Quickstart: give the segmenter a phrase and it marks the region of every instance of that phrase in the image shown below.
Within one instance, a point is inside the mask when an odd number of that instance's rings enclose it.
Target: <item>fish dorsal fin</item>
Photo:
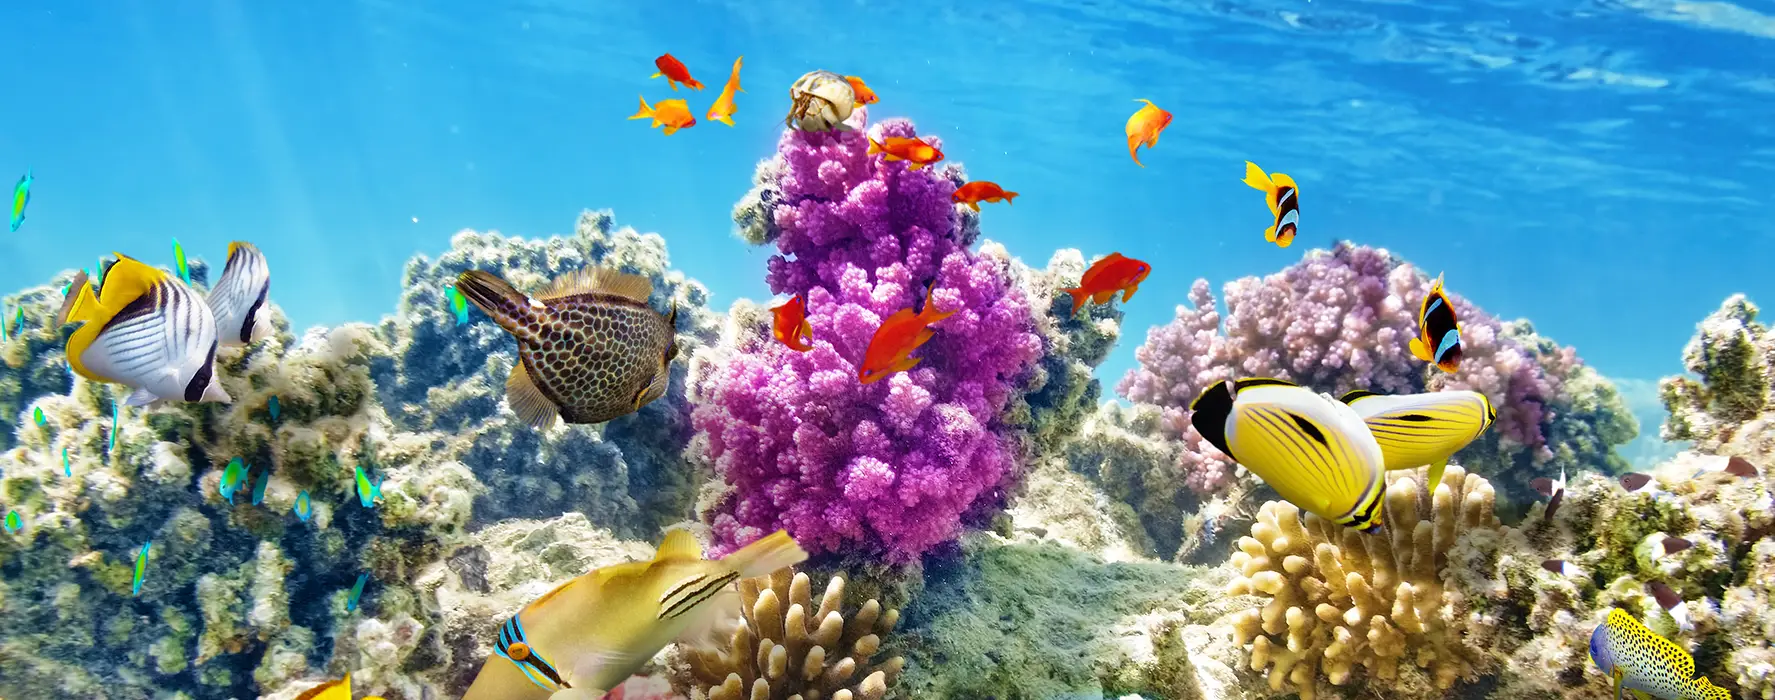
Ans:
[[[1346,404],[1352,404],[1356,401],[1363,398],[1378,396],[1376,392],[1365,390],[1353,390],[1341,396],[1340,401]]]
[[[117,252],[118,262],[111,266],[101,284],[98,299],[102,308],[114,313],[145,294],[154,286],[165,278],[165,272]]]
[[[652,283],[647,277],[621,272],[615,269],[590,267],[566,273],[554,279],[551,283],[535,296],[544,301],[585,294],[602,294],[620,297],[646,304],[652,292]]]
[[[675,559],[702,560],[703,554],[700,545],[695,536],[685,529],[673,529],[668,531],[658,548],[654,561],[663,561]]]

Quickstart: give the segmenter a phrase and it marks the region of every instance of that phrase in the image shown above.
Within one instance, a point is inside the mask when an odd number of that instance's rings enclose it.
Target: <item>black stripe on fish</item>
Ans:
[[[739,578],[739,572],[729,572],[687,592],[686,596],[669,607],[662,609],[659,615],[659,619],[677,618],[693,609],[699,604],[720,592],[721,588]]]
[[[1435,420],[1433,417],[1421,414],[1404,414],[1392,418],[1398,420],[1410,422],[1430,422]]]
[[[269,284],[260,287],[258,295],[245,314],[244,319],[239,330],[239,340],[244,343],[251,341],[251,334],[256,324],[256,316],[266,302]]]
[[[1204,389],[1190,405],[1191,413],[1190,420],[1200,436],[1223,453],[1237,460],[1228,447],[1226,436],[1226,425],[1233,408],[1234,398],[1231,382],[1219,381]]]
[[[1280,240],[1286,240],[1297,232],[1298,210],[1299,210],[1297,192],[1294,187],[1281,187],[1278,191],[1278,209],[1276,215],[1276,237]]]
[[[1352,390],[1342,396],[1340,400],[1344,403],[1350,404],[1359,399],[1379,395],[1375,392],[1366,390]]]
[[[521,672],[526,666],[541,674],[558,688],[571,688],[569,684],[562,679],[554,667],[540,656],[533,647],[528,645],[517,613],[501,627],[494,649],[498,655],[511,661],[520,667]],[[511,648],[512,644],[523,644],[528,651],[517,658],[512,657]],[[525,676],[531,676],[527,671]]]
[[[1443,340],[1450,332],[1458,332],[1456,317],[1449,299],[1439,291],[1429,295],[1426,304],[1419,320],[1421,331],[1431,352],[1435,353]],[[1459,360],[1461,349],[1459,341],[1447,351],[1450,359]]]
[[[143,317],[151,316],[164,310],[166,304],[163,285],[157,283],[146,292],[130,302],[111,318],[101,330],[101,334],[112,328]]]
[[[185,389],[184,397],[187,402],[197,402],[201,400],[212,378],[215,353],[217,343],[212,341],[207,355],[202,365],[192,378]]]
[[[1290,412],[1286,413],[1298,427],[1311,438],[1328,449],[1331,447],[1324,433],[1312,422],[1306,418],[1297,414]]]
[[[691,577],[681,582],[662,595],[659,603],[663,605],[674,596],[690,586],[703,581],[706,579],[706,575],[699,574]]]

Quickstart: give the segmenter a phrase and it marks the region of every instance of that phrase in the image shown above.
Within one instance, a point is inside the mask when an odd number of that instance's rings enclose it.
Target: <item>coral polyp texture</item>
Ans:
[[[1574,350],[1537,336],[1525,321],[1501,322],[1456,293],[1448,294],[1460,318],[1464,358],[1457,373],[1444,374],[1409,355],[1408,341],[1418,333],[1416,313],[1432,282],[1427,275],[1380,249],[1339,242],[1330,251],[1314,250],[1298,263],[1270,276],[1236,279],[1222,289],[1227,313],[1223,320],[1206,280],[1197,280],[1171,324],[1151,330],[1136,354],[1140,364],[1122,379],[1117,389],[1129,399],[1163,407],[1167,432],[1184,443],[1179,463],[1187,488],[1205,493],[1224,487],[1233,472],[1229,458],[1195,436],[1188,424],[1188,405],[1208,384],[1230,378],[1260,376],[1286,379],[1335,396],[1356,388],[1391,394],[1469,388],[1489,396],[1497,411],[1497,424],[1455,458],[1472,470],[1488,474],[1519,499],[1532,498],[1529,481],[1562,468],[1625,471],[1626,464],[1610,450],[1635,436],[1635,423],[1613,386],[1579,361]]]
[[[1442,691],[1488,667],[1481,645],[1495,622],[1472,610],[1459,591],[1445,590],[1443,571],[1458,537],[1499,537],[1503,531],[1494,514],[1494,493],[1487,480],[1452,466],[1432,495],[1408,476],[1393,479],[1386,492],[1387,530],[1372,536],[1330,523],[1283,500],[1264,503],[1249,536],[1240,540],[1230,563],[1240,573],[1228,586],[1228,594],[1268,596],[1262,607],[1243,612],[1234,619],[1235,644],[1251,644],[1250,668],[1266,673],[1271,690],[1295,690],[1305,700],[1317,697],[1320,680],[1339,686],[1350,684],[1358,672],[1389,686],[1427,685]]]
[[[772,340],[768,324],[752,322],[731,329],[724,347],[699,359],[693,419],[716,470],[732,488],[713,514],[718,550],[743,544],[783,527],[812,552],[870,552],[904,562],[956,537],[965,523],[999,511],[1019,471],[1030,431],[1009,420],[1046,348],[1024,290],[1015,285],[1010,259],[968,250],[977,235],[976,218],[959,213],[949,197],[962,180],[953,168],[914,169],[867,154],[868,140],[860,128],[850,132],[783,132],[776,156],[758,167],[755,188],[735,211],[743,233],[776,245],[766,278],[773,293],[803,295],[814,332],[813,350],[797,353]],[[859,384],[858,366],[881,320],[902,309],[921,304],[928,286],[936,308],[955,314],[933,326],[934,336],[914,353],[920,365],[872,384]],[[877,138],[916,136],[911,121],[889,120],[868,129]],[[857,110],[851,121],[861,127],[867,110]]]
[[[770,576],[740,581],[744,623],[736,628],[729,646],[722,650],[689,651],[686,658],[693,686],[689,696],[695,700],[882,700],[905,666],[905,660],[897,655],[877,661],[885,637],[893,631],[899,619],[899,610],[883,608],[877,599],[869,599],[847,615],[844,611],[845,578],[834,575],[815,606],[809,575],[784,569]]]
[[[1664,439],[1694,441],[1697,448],[1718,452],[1732,443],[1725,453],[1747,453],[1762,456],[1775,454],[1775,440],[1770,438],[1771,375],[1775,361],[1775,338],[1770,337],[1767,327],[1756,320],[1760,309],[1741,294],[1728,299],[1697,326],[1697,332],[1683,351],[1683,365],[1690,375],[1664,378],[1660,383],[1660,395],[1670,415],[1663,428]]]

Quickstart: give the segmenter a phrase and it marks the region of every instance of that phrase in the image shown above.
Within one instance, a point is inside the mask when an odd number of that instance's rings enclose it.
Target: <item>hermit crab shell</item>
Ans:
[[[815,132],[851,129],[843,123],[851,114],[855,105],[855,92],[843,77],[829,71],[817,70],[803,75],[793,83],[790,89],[792,107],[785,121],[790,126],[805,131]]]

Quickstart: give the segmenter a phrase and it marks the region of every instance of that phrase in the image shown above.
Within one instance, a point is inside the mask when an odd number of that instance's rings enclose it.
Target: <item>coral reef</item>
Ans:
[[[729,549],[778,528],[785,528],[812,552],[874,553],[903,562],[955,537],[966,520],[981,521],[1001,508],[1017,474],[1029,434],[1006,420],[1045,349],[1026,295],[1015,283],[1008,258],[968,252],[977,234],[977,218],[960,212],[949,199],[961,176],[948,167],[917,170],[869,156],[863,131],[816,133],[785,130],[774,158],[759,167],[754,188],[735,215],[743,233],[775,242],[766,279],[774,292],[803,295],[814,332],[814,349],[799,354],[772,340],[765,325],[734,328],[720,351],[701,355],[693,382],[694,424],[706,440],[707,454],[732,489],[712,518],[718,542]],[[877,383],[858,386],[857,364],[880,322],[896,311],[920,303],[927,285],[934,285],[931,303],[955,314],[934,327],[935,336],[917,352],[922,364]],[[878,138],[915,136],[911,122],[893,119],[872,127]],[[851,120],[860,127],[867,113],[860,108]]]
[[[1249,277],[1228,283],[1223,290],[1228,313],[1223,321],[1205,280],[1198,280],[1172,323],[1152,330],[1136,354],[1141,364],[1121,380],[1117,390],[1132,400],[1162,407],[1166,432],[1184,443],[1178,466],[1189,489],[1209,493],[1228,484],[1230,459],[1190,436],[1187,405],[1210,383],[1235,376],[1276,376],[1336,395],[1359,388],[1392,394],[1441,389],[1472,389],[1488,395],[1497,407],[1497,422],[1487,435],[1461,452],[1457,460],[1472,471],[1484,473],[1517,502],[1532,500],[1531,479],[1559,470],[1587,468],[1619,473],[1627,467],[1610,449],[1634,438],[1636,425],[1611,384],[1578,361],[1574,351],[1537,336],[1526,322],[1500,322],[1458,295],[1449,295],[1461,318],[1465,357],[1458,372],[1446,376],[1410,356],[1406,343],[1416,334],[1416,311],[1431,282],[1415,268],[1395,259],[1388,251],[1339,242],[1331,251],[1313,250],[1300,263],[1263,278]]]
[[[897,655],[875,665],[872,660],[881,649],[884,637],[892,632],[899,619],[899,610],[883,608],[877,599],[869,599],[849,615],[843,614],[845,578],[834,575],[815,608],[809,575],[784,569],[770,576],[744,580],[739,585],[743,603],[744,624],[738,626],[727,650],[690,651],[686,655],[695,686],[690,693],[691,699],[724,700],[769,700],[776,697],[792,700],[882,700],[905,665],[905,660]]]
[[[1693,376],[1671,376],[1660,381],[1660,395],[1670,415],[1661,432],[1665,440],[1692,440],[1698,450],[1726,454],[1739,454],[1764,458],[1775,455],[1775,438],[1771,438],[1770,398],[1771,374],[1775,369],[1775,341],[1762,323],[1757,322],[1758,307],[1741,294],[1728,299],[1697,326],[1697,333],[1683,350],[1683,365]]]

